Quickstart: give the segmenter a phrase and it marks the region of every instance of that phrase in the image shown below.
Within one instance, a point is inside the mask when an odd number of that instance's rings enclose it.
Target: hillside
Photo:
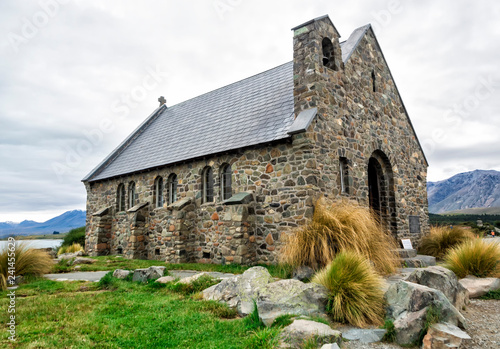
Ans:
[[[24,235],[47,234],[53,233],[55,231],[62,233],[64,233],[74,228],[85,226],[86,212],[81,210],[74,210],[72,211],[68,211],[45,222],[41,223],[29,220],[26,220],[20,223],[6,222],[0,222],[0,237],[5,237],[9,235]]]
[[[475,208],[487,208],[500,207],[500,172],[492,170],[476,170],[469,172],[461,173],[442,181],[427,183],[428,189],[429,212],[434,213],[440,213]]]

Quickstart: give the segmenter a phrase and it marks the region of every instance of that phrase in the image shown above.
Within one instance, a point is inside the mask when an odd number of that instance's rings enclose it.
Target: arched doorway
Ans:
[[[395,236],[397,235],[397,221],[394,186],[394,181],[392,167],[388,158],[382,151],[378,150],[371,155],[368,164],[368,177],[369,205],[374,215],[381,223],[384,228],[387,229]]]

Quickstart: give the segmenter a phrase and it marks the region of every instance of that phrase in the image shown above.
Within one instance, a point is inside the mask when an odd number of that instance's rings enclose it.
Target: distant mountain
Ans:
[[[45,222],[41,223],[29,220],[25,220],[20,223],[6,222],[0,222],[0,237],[5,237],[11,235],[26,235],[49,234],[55,231],[62,233],[64,233],[72,229],[84,226],[86,222],[86,212],[81,210],[75,210],[71,211],[68,211]]]
[[[434,213],[440,213],[476,208],[500,207],[500,172],[492,170],[477,170],[469,172],[461,173],[443,181],[433,182],[428,182],[427,186],[429,206],[429,212]]]

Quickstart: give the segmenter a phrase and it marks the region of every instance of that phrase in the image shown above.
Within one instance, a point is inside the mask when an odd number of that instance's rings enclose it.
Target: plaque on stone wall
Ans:
[[[419,216],[409,216],[409,223],[410,233],[413,234],[420,234],[421,232],[421,230]]]

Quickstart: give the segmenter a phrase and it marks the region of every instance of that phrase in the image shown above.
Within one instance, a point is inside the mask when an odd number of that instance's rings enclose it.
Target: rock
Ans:
[[[342,336],[341,332],[331,329],[328,325],[312,321],[299,319],[283,329],[280,335],[282,341],[295,347],[301,346],[307,339],[314,337],[317,339],[317,343],[321,345],[322,344],[332,343],[339,344],[342,342]]]
[[[430,266],[435,266],[436,264],[436,258],[432,256],[422,255],[417,255],[416,257],[408,258],[404,258],[403,260],[406,265],[406,267],[411,268],[424,268]]]
[[[377,342],[381,341],[387,331],[384,329],[351,329],[342,333],[342,338],[352,341],[358,341],[362,343],[370,343]]]
[[[81,265],[76,265],[73,269],[78,271],[79,270],[81,269]]]
[[[320,316],[326,315],[325,306],[327,301],[328,293],[327,289],[321,285],[313,283],[304,283],[298,280],[290,279],[270,283],[259,289],[256,302],[260,318],[266,326],[270,326],[278,316],[288,314],[309,316],[314,315]]]
[[[408,258],[413,258],[417,256],[417,251],[414,249],[396,249],[396,253],[398,253],[399,257],[403,259]]]
[[[237,308],[240,315],[244,316],[247,315],[253,311],[253,299],[256,299],[258,294],[258,289],[272,282],[273,279],[266,268],[262,267],[254,267],[245,271],[243,274],[228,278],[223,280],[218,284],[206,289],[202,293],[205,300],[214,300],[225,303],[230,307]]]
[[[81,257],[76,257],[72,262],[71,264],[73,265],[82,264],[91,264],[96,262],[97,261],[91,258]]]
[[[146,269],[136,269],[134,272],[133,277],[133,281],[147,282],[147,280],[153,279],[157,279],[163,276],[166,267],[162,266],[152,266]]]
[[[418,284],[405,281],[399,281],[391,285],[385,295],[386,304],[387,318],[394,319],[394,323],[396,334],[396,342],[401,345],[406,345],[412,343],[418,339],[419,334],[423,328],[427,311],[430,306],[440,309],[441,321],[447,322],[465,328],[465,319],[451,303],[448,299],[441,291]]]
[[[457,309],[462,309],[468,302],[469,297],[468,292],[458,281],[458,279],[452,271],[443,267],[437,266],[431,266],[426,268],[415,270],[406,280],[406,281],[415,283],[439,290],[440,290]]]
[[[163,284],[175,281],[175,278],[172,276],[163,276],[165,277],[161,277],[156,280],[157,283],[161,283]]]
[[[194,281],[204,276],[210,276],[208,273],[204,272],[202,272],[189,277],[182,278],[182,279],[178,281],[178,283],[185,284],[190,284]]]
[[[296,268],[293,273],[293,279],[295,279],[301,281],[310,280],[314,274],[314,270],[311,268],[307,266],[301,266],[297,268]]]
[[[129,270],[117,269],[113,272],[113,276],[119,279],[124,279],[132,272]]]
[[[58,256],[58,260],[66,260],[75,258],[81,256],[83,256],[83,252],[81,251],[77,251],[79,252],[71,253],[64,253]]]
[[[481,297],[490,291],[500,290],[500,279],[496,278],[478,278],[470,275],[465,278],[459,280],[459,282],[464,288],[468,290],[470,298],[477,298]]]
[[[332,343],[334,344],[325,344],[320,348],[323,349],[340,349],[340,348],[337,343]]]
[[[463,342],[472,339],[469,335],[457,327],[453,325],[445,323],[432,324],[423,340],[422,349],[429,349],[446,348],[453,347],[460,348]]]

